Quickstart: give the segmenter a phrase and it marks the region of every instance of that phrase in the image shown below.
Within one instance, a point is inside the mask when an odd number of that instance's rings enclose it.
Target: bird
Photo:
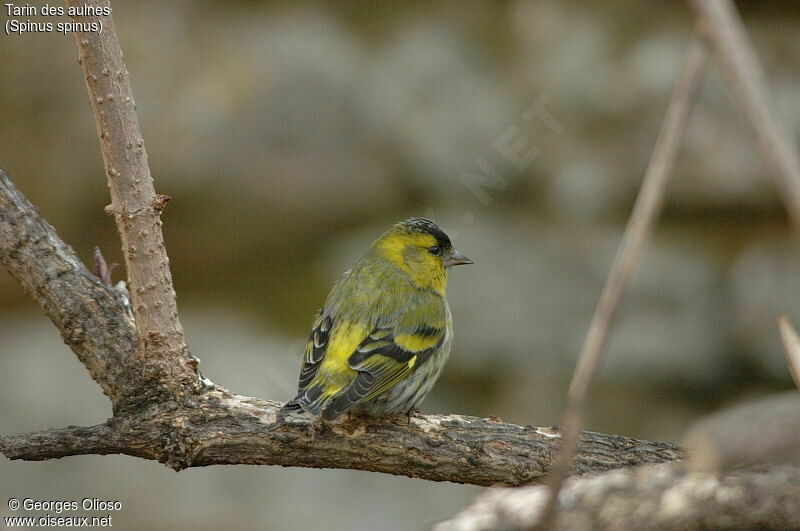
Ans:
[[[410,415],[429,392],[441,373],[448,357],[453,338],[452,319],[446,296],[448,268],[474,262],[454,248],[448,235],[432,221],[422,217],[413,217],[395,224],[373,242],[365,254],[333,287],[320,311],[316,314],[302,360],[297,395],[281,408],[279,419],[289,412],[306,413],[317,419],[332,421],[343,414],[374,417]]]

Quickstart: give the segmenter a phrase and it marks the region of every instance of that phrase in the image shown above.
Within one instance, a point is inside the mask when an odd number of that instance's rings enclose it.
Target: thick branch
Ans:
[[[160,211],[166,202],[164,197],[156,194],[138,121],[132,90],[112,16],[75,17],[75,21],[90,22],[99,19],[104,27],[101,33],[75,32],[79,63],[83,69],[91,108],[95,119],[112,200],[108,212],[113,213],[121,237],[139,343],[134,356],[142,358],[139,366],[144,378],[176,395],[183,395],[197,387],[196,364],[189,355],[182,327],[178,318],[176,300],[161,228]],[[110,8],[109,0],[67,0],[69,7],[89,6]]]
[[[525,427],[474,417],[455,415],[436,415],[380,420],[353,419],[341,424],[314,425],[299,421],[289,424],[275,424],[276,403],[232,394],[218,388],[197,397],[192,408],[175,407],[174,403],[157,406],[141,416],[116,418],[103,425],[88,427],[72,427],[29,434],[0,437],[0,451],[11,459],[39,460],[86,454],[125,454],[164,462],[175,469],[222,464],[253,464],[365,470],[427,479],[489,486],[498,483],[514,485],[539,481],[550,469],[560,435],[557,429]],[[585,432],[582,436],[574,471],[584,473],[681,459],[681,450],[671,444],[650,442],[619,436]]]
[[[723,475],[704,473],[688,473],[678,464],[662,464],[634,469],[613,471],[595,477],[573,478],[566,483],[559,499],[557,517],[551,529],[561,530],[694,529],[798,529],[800,520],[800,467],[776,467],[754,470],[746,470]],[[477,531],[503,529],[528,529],[538,523],[546,498],[545,487],[527,487],[518,489],[490,489],[455,517],[434,527],[435,531]]]
[[[135,349],[136,339],[135,330],[126,310],[126,302],[123,296],[105,285],[85,268],[71,248],[62,241],[34,207],[11,182],[6,174],[0,169],[0,261],[38,303],[60,332],[65,342],[75,353],[115,406],[121,402],[126,394],[135,394],[141,391],[140,382],[135,373],[131,371],[126,358]]]

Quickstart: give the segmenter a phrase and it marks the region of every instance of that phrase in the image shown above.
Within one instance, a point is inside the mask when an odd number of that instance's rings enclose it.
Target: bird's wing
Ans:
[[[411,328],[384,326],[376,326],[373,330],[357,347],[347,360],[349,367],[357,372],[356,376],[345,389],[334,398],[325,410],[324,417],[329,420],[337,417],[359,403],[373,399],[389,389],[410,374],[430,357],[444,342],[446,334],[445,324],[441,322],[441,326],[418,325]]]
[[[305,351],[299,381],[299,387],[297,396],[285,405],[284,410],[300,408],[315,415],[323,410],[333,397],[343,392],[356,376],[357,372],[348,366],[348,359],[368,335],[368,328],[358,323],[350,321],[344,317],[333,317],[324,310],[315,321]]]
[[[321,311],[312,327],[312,331],[305,349],[298,387],[298,392],[304,391],[312,381],[318,370],[327,348],[332,326],[332,318],[328,315],[323,317],[323,313]]]

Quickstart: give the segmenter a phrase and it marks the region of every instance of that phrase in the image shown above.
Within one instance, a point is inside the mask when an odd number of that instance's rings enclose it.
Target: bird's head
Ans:
[[[426,218],[414,217],[394,225],[375,242],[374,247],[380,256],[390,261],[409,277],[419,288],[432,289],[443,294],[446,283],[446,269],[452,266],[473,263],[470,259],[454,249],[449,238],[436,224]]]

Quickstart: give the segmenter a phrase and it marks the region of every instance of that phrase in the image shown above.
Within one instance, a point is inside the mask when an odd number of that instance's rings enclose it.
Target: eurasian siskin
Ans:
[[[303,358],[297,395],[283,407],[282,413],[298,409],[330,421],[347,412],[377,416],[407,414],[420,403],[438,378],[448,357],[453,337],[451,315],[445,294],[448,267],[473,262],[454,248],[448,236],[430,220],[417,217],[396,224],[374,242],[367,252],[333,288],[314,322]]]

